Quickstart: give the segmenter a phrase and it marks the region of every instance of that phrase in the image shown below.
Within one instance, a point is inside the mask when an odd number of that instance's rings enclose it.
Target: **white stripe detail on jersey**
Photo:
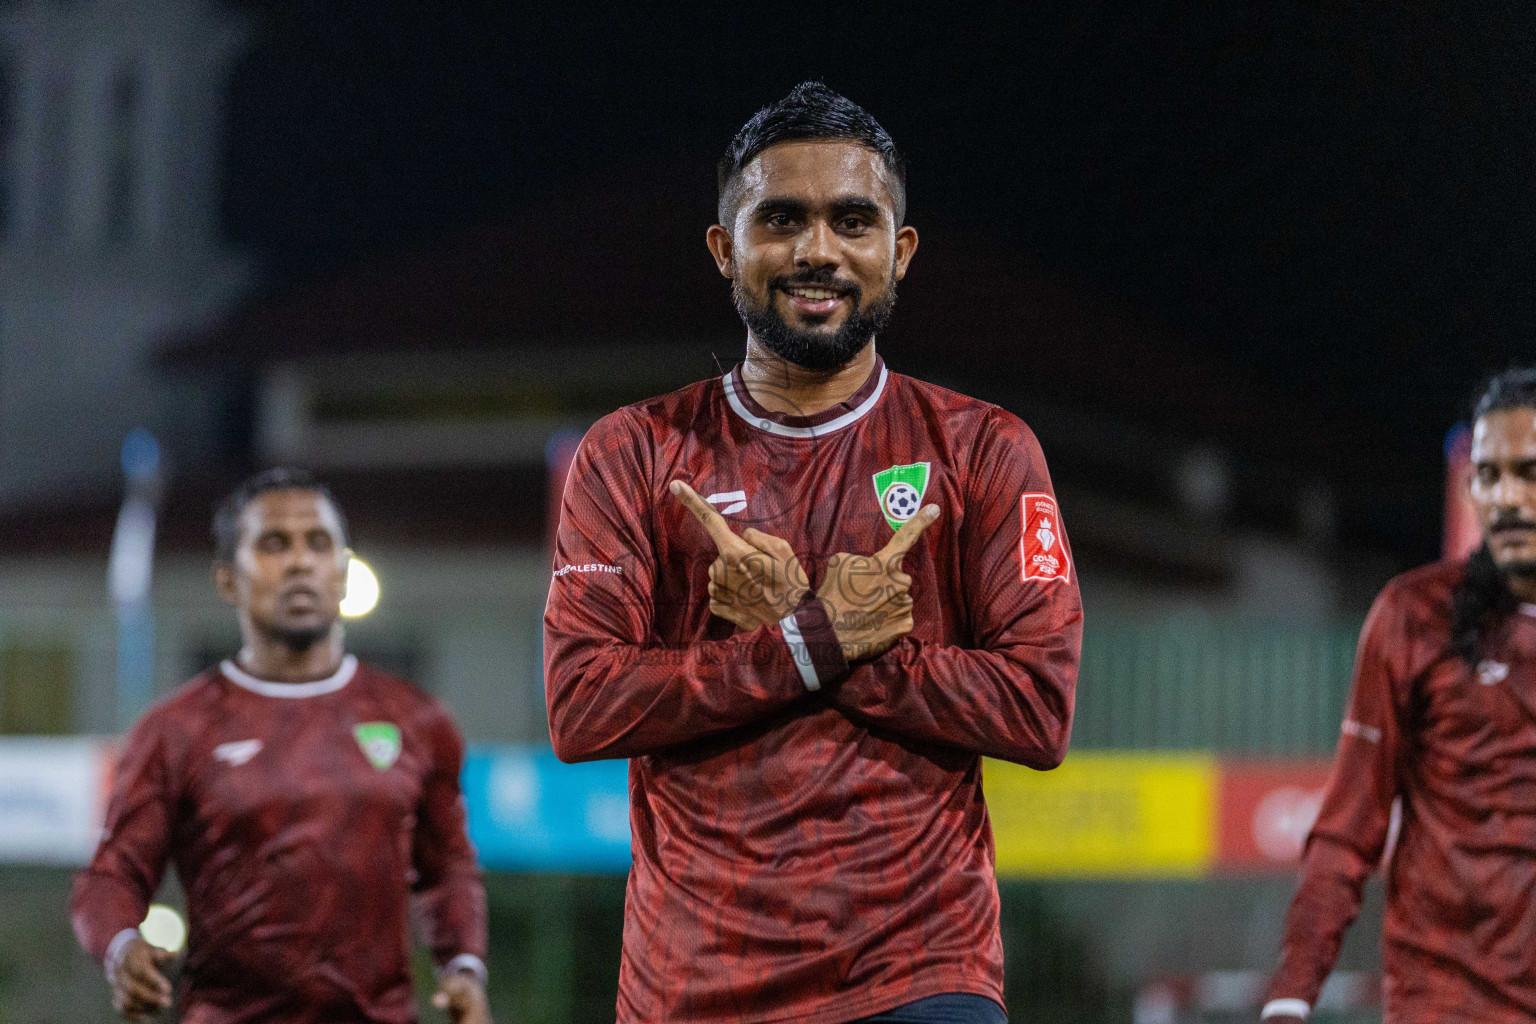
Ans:
[[[337,671],[325,679],[303,683],[288,683],[263,680],[244,672],[231,658],[220,663],[220,670],[225,677],[240,687],[265,696],[284,698],[304,698],[336,692],[348,684],[357,670],[358,662],[354,655],[348,654],[343,659]]]
[[[1345,719],[1341,724],[1341,732],[1346,735],[1357,737],[1373,743],[1379,743],[1382,738],[1382,732],[1380,728],[1367,725],[1351,719]]]
[[[1518,607],[1519,613],[1529,616],[1536,617],[1536,603],[1522,603]]]
[[[138,929],[135,927],[123,929],[114,936],[107,947],[103,962],[103,966],[109,984],[115,982],[115,974],[123,956],[128,943],[134,939],[142,937]]]
[[[483,988],[488,982],[488,970],[482,959],[474,954],[464,953],[454,957],[443,966],[438,972],[439,979],[445,980],[453,974],[461,971],[470,973],[477,978]]]
[[[727,374],[722,380],[728,404],[734,412],[750,425],[779,436],[798,438],[813,438],[834,432],[857,421],[868,413],[879,400],[887,383],[888,369],[882,365],[878,382],[872,394],[858,406],[846,413],[824,423],[813,426],[789,426],[753,415],[746,407],[737,393],[731,374]]]
[[[809,650],[793,612],[779,621],[786,643],[806,688],[812,692],[820,689],[820,681],[811,659]]]
[[[1269,1001],[1262,1009],[1260,1017],[1261,1021],[1280,1016],[1291,1016],[1300,1018],[1304,1020],[1309,1016],[1311,1007],[1306,1001],[1294,998],[1283,998]]]

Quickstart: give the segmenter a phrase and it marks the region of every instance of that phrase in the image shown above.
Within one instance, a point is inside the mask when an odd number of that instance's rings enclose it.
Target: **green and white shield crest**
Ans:
[[[402,747],[400,728],[395,724],[388,722],[370,722],[356,725],[353,730],[354,736],[367,759],[378,771],[384,771],[392,767],[400,755]]]
[[[922,506],[922,501],[930,475],[930,462],[922,462],[906,465],[893,466],[873,475],[874,485],[881,510],[893,530],[899,529],[901,525],[912,518]]]

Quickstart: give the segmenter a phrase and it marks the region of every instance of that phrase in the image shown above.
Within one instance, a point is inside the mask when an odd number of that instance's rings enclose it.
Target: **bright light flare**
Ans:
[[[346,584],[346,595],[340,605],[340,612],[344,617],[353,618],[360,617],[372,611],[377,604],[380,596],[380,583],[374,571],[362,560],[353,555],[349,562]]]
[[[148,909],[146,917],[139,927],[140,933],[146,942],[173,953],[179,953],[185,945],[187,934],[187,926],[179,914],[171,908],[160,904],[151,904]]]

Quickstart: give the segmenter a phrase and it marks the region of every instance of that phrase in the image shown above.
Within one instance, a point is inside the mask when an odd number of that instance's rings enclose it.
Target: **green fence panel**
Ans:
[[[1306,755],[1332,752],[1348,690],[1359,622],[1341,622],[1307,626],[1237,619],[1173,618],[1094,620],[1085,633],[1073,746],[1082,749],[1198,749],[1252,755]]]

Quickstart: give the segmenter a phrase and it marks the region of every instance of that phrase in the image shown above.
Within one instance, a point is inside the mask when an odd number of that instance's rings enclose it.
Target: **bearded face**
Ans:
[[[917,246],[916,230],[897,221],[894,181],[880,154],[856,142],[838,139],[786,141],[766,148],[742,169],[729,225],[712,226],[707,240],[721,272],[732,280],[734,304],[756,342],[790,363],[814,371],[830,371],[848,365],[888,323],[894,307],[897,287]]]
[[[829,268],[805,271],[792,277],[778,276],[767,281],[768,301],[758,301],[736,280],[732,288],[735,306],[744,323],[761,344],[789,362],[810,370],[834,370],[846,365],[867,346],[888,323],[893,313],[896,297],[896,281],[893,276],[879,293],[864,302],[862,289],[855,282],[839,280]],[[791,296],[792,300],[807,296],[816,301],[829,292],[844,296],[853,308],[836,327],[811,317],[798,317],[794,325],[781,313],[772,299],[775,292]]]
[[[1474,427],[1472,457],[1474,473],[1469,492],[1489,551],[1500,571],[1510,582],[1536,583],[1536,410],[1522,407],[1492,411],[1479,418]]]

